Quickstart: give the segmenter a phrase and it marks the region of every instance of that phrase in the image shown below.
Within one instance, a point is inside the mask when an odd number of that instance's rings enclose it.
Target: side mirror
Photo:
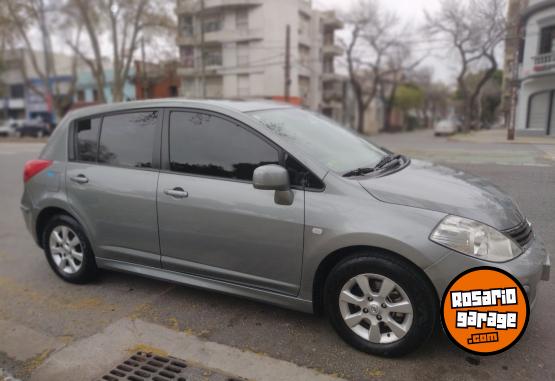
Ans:
[[[294,195],[290,188],[290,184],[289,175],[286,169],[278,165],[265,165],[255,169],[253,176],[253,185],[255,189],[264,190],[270,190],[275,191],[275,195],[274,199],[277,205],[292,205],[294,197]]]

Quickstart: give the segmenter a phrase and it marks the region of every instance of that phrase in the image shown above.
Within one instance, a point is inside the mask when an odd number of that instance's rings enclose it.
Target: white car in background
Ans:
[[[434,136],[447,136],[455,134],[460,131],[461,123],[457,118],[452,117],[450,118],[443,119],[436,123],[434,127]]]
[[[16,125],[12,120],[8,120],[0,123],[0,137],[10,137],[15,135],[16,133]]]

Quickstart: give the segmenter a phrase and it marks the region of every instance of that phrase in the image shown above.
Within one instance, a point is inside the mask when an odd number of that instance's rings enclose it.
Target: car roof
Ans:
[[[183,98],[169,98],[165,99],[158,99],[124,102],[98,105],[86,107],[71,111],[69,115],[72,119],[98,114],[145,108],[189,107],[205,108],[209,109],[218,108],[230,110],[242,113],[246,113],[264,110],[292,108],[292,105],[285,103],[267,100],[194,100]]]

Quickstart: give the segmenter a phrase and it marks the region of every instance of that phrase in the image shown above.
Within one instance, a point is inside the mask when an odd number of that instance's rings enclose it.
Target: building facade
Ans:
[[[74,108],[77,108],[98,103],[100,98],[97,82],[90,70],[82,70],[77,75],[77,80],[74,98]],[[124,82],[123,93],[124,101],[131,101],[136,99],[136,88],[134,80],[135,70],[134,68],[130,68],[129,73],[129,78]],[[106,103],[113,103],[112,87],[114,79],[114,73],[112,69],[107,69],[104,71],[105,79],[105,85],[103,90]]]
[[[522,38],[519,59],[519,89],[516,113],[516,135],[550,135],[555,136],[555,0],[529,0],[527,5],[521,13],[520,18],[521,33]]]
[[[135,70],[136,74],[134,79],[136,88],[136,98],[139,100],[145,99],[168,98],[179,96],[180,79],[177,73],[178,62],[174,61],[170,61],[158,63],[144,63],[140,61],[135,61]]]
[[[4,98],[2,104],[2,116],[11,119],[30,119],[39,118],[49,123],[57,123],[52,107],[52,100],[45,99],[41,94],[45,94],[45,87],[49,86],[54,96],[65,97],[71,87],[72,77],[72,57],[61,54],[53,54],[52,59],[56,74],[49,77],[46,81],[40,77],[32,62],[31,53],[24,49],[14,49],[6,52],[2,64],[3,68],[0,78],[0,83],[4,88]],[[45,73],[45,55],[41,52],[33,52],[39,72]]]
[[[178,0],[177,5],[179,28],[177,40],[180,52],[180,66],[177,73],[182,77],[180,95],[192,98],[265,98],[283,100],[286,92],[286,65],[287,25],[290,29],[289,60],[290,64],[289,96],[292,103],[300,104],[319,111],[340,120],[343,79],[335,73],[334,58],[342,53],[342,49],[335,43],[335,31],[343,26],[333,12],[323,12],[312,9],[311,0]]]

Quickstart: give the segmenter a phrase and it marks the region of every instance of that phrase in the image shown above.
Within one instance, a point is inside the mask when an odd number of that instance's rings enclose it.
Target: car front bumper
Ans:
[[[433,283],[440,298],[443,296],[445,290],[449,284],[456,276],[469,269],[483,266],[496,267],[504,270],[511,274],[520,281],[527,293],[532,308],[536,301],[538,286],[540,281],[548,281],[550,277],[551,263],[549,255],[542,240],[536,235],[533,241],[522,255],[511,261],[504,263],[494,263],[484,261],[452,251],[440,260],[424,270]]]

